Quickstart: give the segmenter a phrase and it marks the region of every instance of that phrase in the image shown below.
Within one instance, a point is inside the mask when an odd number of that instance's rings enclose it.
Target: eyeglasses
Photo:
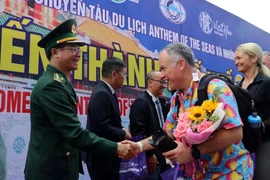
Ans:
[[[163,85],[166,85],[167,83],[167,81],[165,80],[161,80],[149,79],[150,80],[158,82]]]
[[[59,49],[65,49],[72,50],[74,54],[80,53],[81,51],[80,47],[64,47]]]
[[[120,72],[116,72],[118,73],[122,75],[122,76],[126,78],[127,77],[127,73]]]

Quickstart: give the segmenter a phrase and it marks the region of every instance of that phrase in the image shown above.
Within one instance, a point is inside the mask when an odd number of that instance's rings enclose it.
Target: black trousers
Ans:
[[[119,173],[116,173],[104,172],[104,169],[102,172],[102,168],[100,171],[94,170],[91,168],[87,166],[89,174],[91,178],[91,180],[119,180]]]
[[[255,165],[254,180],[269,180],[270,178],[269,169],[270,171],[270,140],[266,140],[261,144],[259,149],[256,153],[256,160]]]

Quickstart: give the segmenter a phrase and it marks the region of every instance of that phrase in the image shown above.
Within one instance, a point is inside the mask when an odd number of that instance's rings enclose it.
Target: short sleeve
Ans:
[[[167,115],[165,122],[164,127],[163,127],[166,132],[168,132],[172,133],[175,128],[176,128],[177,122],[177,109],[181,107],[176,106],[176,94],[178,93],[174,93],[174,94],[171,99],[170,102],[171,106],[170,104],[170,109],[168,114]]]
[[[220,90],[221,94],[219,96],[219,101],[225,104],[224,109],[226,113],[226,119],[223,125],[223,128],[228,129],[229,129],[244,125],[242,123],[242,121],[238,111],[238,107],[236,99],[232,91],[229,87],[224,81],[218,79],[214,79],[209,83],[208,88],[208,98],[211,99],[214,93]]]

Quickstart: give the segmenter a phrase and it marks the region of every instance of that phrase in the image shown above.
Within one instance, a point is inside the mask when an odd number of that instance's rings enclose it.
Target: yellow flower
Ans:
[[[211,113],[215,110],[219,103],[217,102],[215,102],[211,100],[205,100],[202,105],[203,108],[209,113]]]
[[[206,112],[203,107],[199,106],[196,106],[192,107],[186,111],[190,112],[189,116],[187,117],[190,119],[197,123],[198,123],[204,119],[205,117]]]
[[[193,110],[194,109],[198,107],[199,106],[191,106],[193,107],[189,107],[189,108],[185,110],[188,112],[192,112]]]

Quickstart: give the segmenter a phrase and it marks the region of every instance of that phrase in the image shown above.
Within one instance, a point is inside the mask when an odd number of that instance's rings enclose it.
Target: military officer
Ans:
[[[76,94],[68,78],[71,71],[77,69],[81,54],[80,47],[86,44],[76,37],[76,21],[70,18],[58,26],[38,42],[38,46],[45,49],[49,62],[46,70],[39,79],[32,92],[30,101],[31,109],[30,113],[31,119],[31,127],[30,140],[26,162],[25,171],[25,180],[77,180],[79,177],[79,172],[82,172],[80,150],[89,152],[93,154],[98,154],[102,153],[105,156],[126,156],[131,149],[129,145],[124,145],[120,143],[116,143],[99,137],[92,133],[82,128],[76,112],[76,102],[77,104]]]

